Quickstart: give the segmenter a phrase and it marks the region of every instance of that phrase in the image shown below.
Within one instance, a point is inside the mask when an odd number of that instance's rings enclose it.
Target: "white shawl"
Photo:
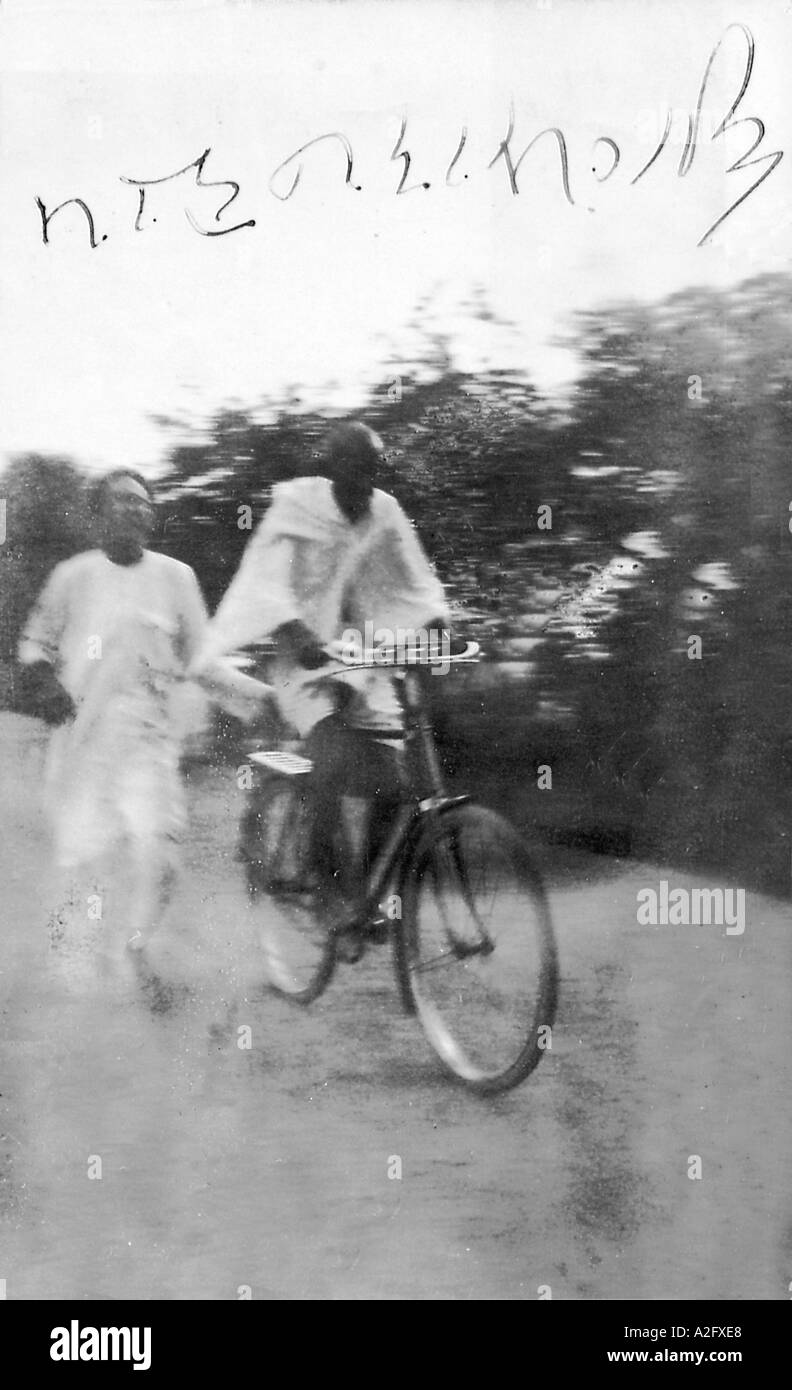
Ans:
[[[443,589],[411,525],[395,498],[375,488],[367,515],[354,524],[337,508],[330,480],[318,476],[297,479],[274,487],[272,504],[249,543],[236,574],[210,624],[202,660],[210,663],[244,646],[266,641],[282,623],[299,619],[325,644],[353,629],[364,639],[368,622],[376,629],[418,629],[434,618],[446,619],[447,606]],[[334,707],[329,692],[310,686],[310,675],[280,659],[269,672],[283,714],[303,735]],[[395,727],[400,721],[400,708],[387,672],[373,671],[348,677],[357,697],[348,721],[364,727]]]
[[[274,487],[272,504],[248,545],[239,568],[210,625],[206,652],[220,656],[249,644],[265,641],[281,623],[300,618],[323,643],[340,636],[342,629],[359,628],[362,635],[366,621],[387,628],[419,628],[433,618],[448,614],[444,591],[410,523],[395,498],[375,488],[368,514],[355,524],[349,521],[336,505],[328,478],[304,477]]]

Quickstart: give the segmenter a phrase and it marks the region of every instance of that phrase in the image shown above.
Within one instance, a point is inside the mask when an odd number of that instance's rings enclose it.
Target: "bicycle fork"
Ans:
[[[404,701],[409,730],[419,737],[422,757],[432,792],[418,803],[418,811],[427,815],[431,823],[438,824],[440,814],[445,807],[456,804],[463,804],[472,800],[469,795],[449,796],[447,790],[435,744],[432,725],[426,717],[420,688],[421,676],[418,672],[408,670],[405,674]],[[479,940],[472,943],[462,941],[449,925],[447,912],[443,906],[441,894],[440,904],[446,926],[446,934],[453,953],[459,959],[479,954],[488,956],[494,949],[494,943],[479,915],[456,837],[450,837],[450,850],[455,875],[468,910],[479,934]]]

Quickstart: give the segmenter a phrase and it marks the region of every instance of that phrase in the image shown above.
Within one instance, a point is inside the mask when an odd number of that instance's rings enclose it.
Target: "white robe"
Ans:
[[[49,660],[78,708],[75,719],[53,731],[47,758],[45,795],[55,834],[57,863],[67,868],[96,858],[124,837],[150,843],[179,837],[185,817],[179,766],[179,721],[174,698],[204,637],[207,615],[196,577],[187,565],[148,550],[137,564],[116,565],[100,550],[81,553],[55,567],[27,622],[18,655],[21,663]]]
[[[443,588],[402,508],[393,496],[375,488],[368,513],[354,524],[338,509],[329,479],[317,476],[300,478],[275,486],[271,506],[248,544],[238,570],[211,623],[204,653],[207,659],[229,653],[244,646],[266,641],[280,624],[299,619],[311,629],[322,644],[341,637],[345,630],[354,629],[363,635],[369,622],[376,629],[419,629],[432,619],[447,616],[447,605]],[[348,720],[360,728],[399,727],[402,714],[387,672],[373,671],[347,677],[357,695]],[[283,713],[303,734],[334,707],[330,696],[303,684],[299,671],[283,660],[274,667],[272,678]]]

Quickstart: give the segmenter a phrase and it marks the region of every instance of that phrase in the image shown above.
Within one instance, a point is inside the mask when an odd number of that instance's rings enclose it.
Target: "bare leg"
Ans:
[[[335,921],[349,921],[360,915],[363,904],[370,852],[376,850],[401,799],[401,764],[398,756],[328,719],[314,731],[310,749],[316,768],[316,808],[313,853],[324,882],[328,908]],[[372,828],[376,830],[377,846],[370,845]]]
[[[142,948],[161,931],[179,876],[176,848],[171,842],[135,841],[132,847],[131,865],[133,874],[132,906],[128,921],[128,945],[133,950]]]

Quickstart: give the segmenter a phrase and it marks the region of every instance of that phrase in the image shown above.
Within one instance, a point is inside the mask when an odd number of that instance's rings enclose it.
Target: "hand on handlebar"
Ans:
[[[306,669],[315,670],[332,660],[314,633],[300,620],[293,620],[280,626],[273,634],[273,639],[280,651],[296,661]]]
[[[466,639],[454,635],[450,619],[436,616],[426,623],[425,627],[429,634],[430,643],[445,656],[460,655],[465,652],[468,645]]]

